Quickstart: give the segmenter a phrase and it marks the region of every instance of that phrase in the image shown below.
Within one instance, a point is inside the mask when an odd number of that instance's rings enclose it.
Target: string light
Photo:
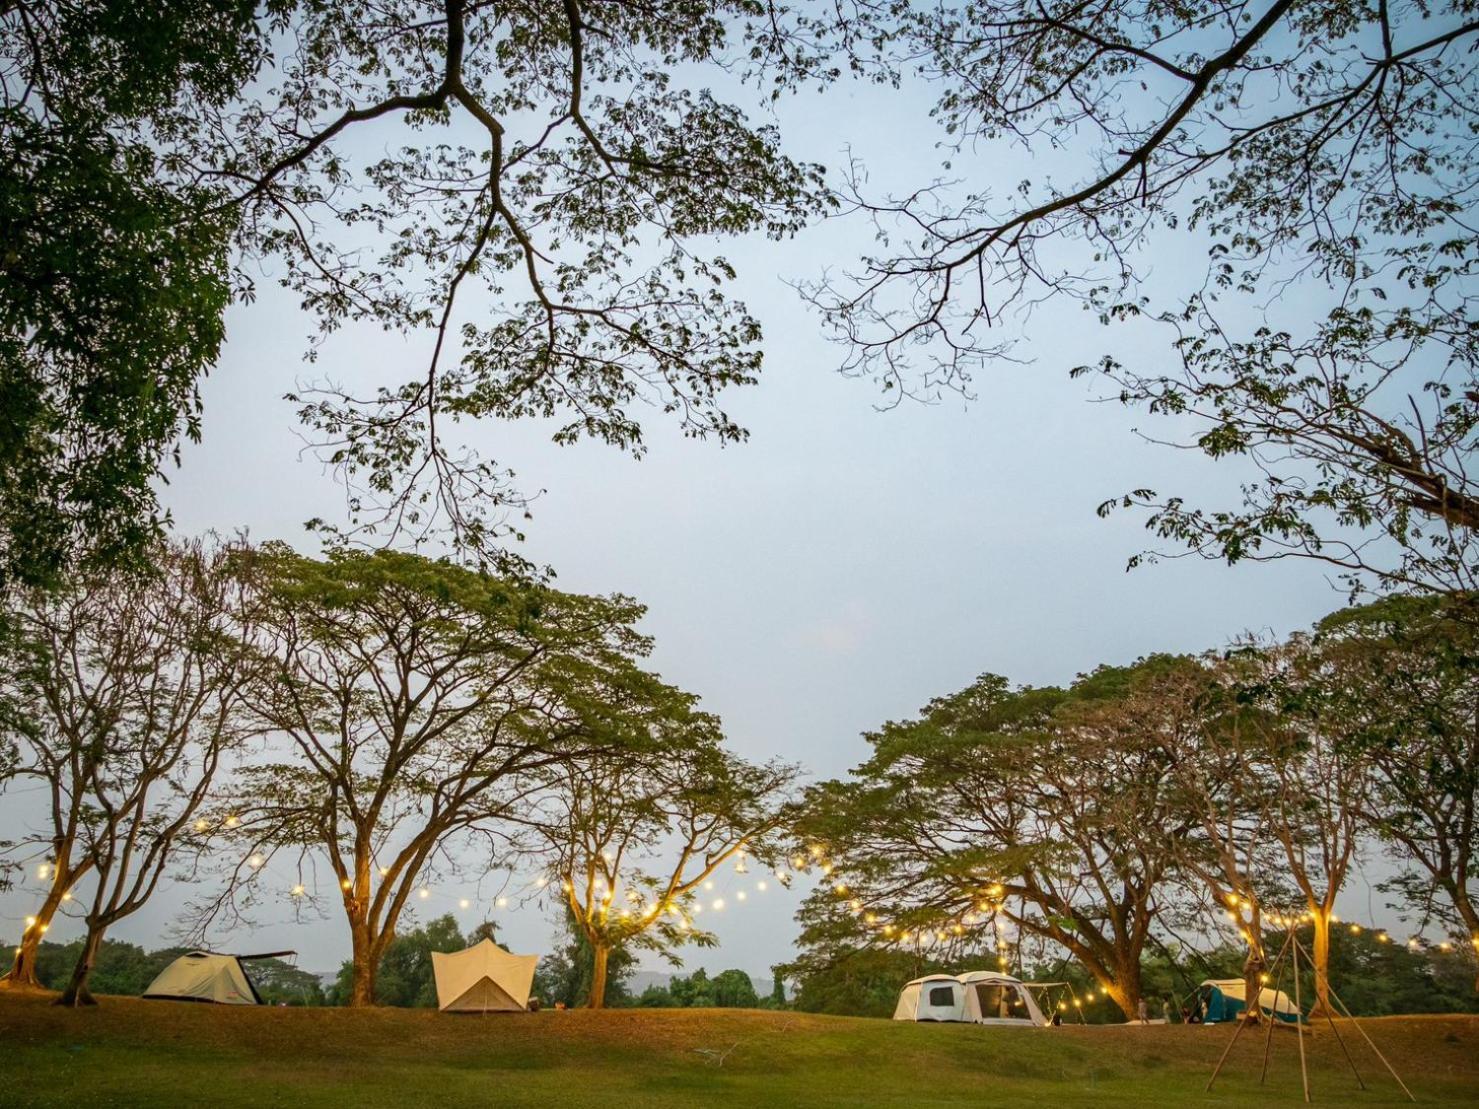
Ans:
[[[419,899],[425,900],[430,897],[430,889],[423,886],[418,892]]]
[[[508,904],[508,900],[507,897],[501,896],[496,899],[495,904],[497,908],[506,908]]]
[[[740,890],[735,893],[736,900],[741,901],[745,901],[747,896],[745,890]]]
[[[767,889],[767,883],[763,880],[757,882],[757,891],[761,892],[765,892]]]
[[[229,815],[225,820],[225,827],[232,829],[236,828],[239,824],[239,820],[237,816],[233,815]]]
[[[716,898],[712,903],[712,909],[715,911],[721,911],[724,907],[725,903],[723,898]]]
[[[248,860],[248,865],[254,869],[259,868],[264,865],[265,861],[264,857],[259,854],[253,854]]]
[[[301,896],[305,893],[305,887],[301,884],[297,884],[292,888],[291,893],[294,897]]]

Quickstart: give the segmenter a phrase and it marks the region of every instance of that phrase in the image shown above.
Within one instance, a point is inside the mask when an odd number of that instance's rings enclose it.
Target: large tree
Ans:
[[[1301,895],[1312,932],[1311,969],[1313,977],[1315,1014],[1334,1015],[1330,994],[1330,938],[1337,897],[1355,865],[1366,830],[1362,815],[1369,810],[1372,769],[1369,748],[1357,739],[1368,718],[1366,707],[1348,696],[1340,669],[1307,635],[1297,634],[1281,645],[1250,645],[1236,663],[1240,696],[1250,710],[1244,715],[1263,741],[1255,756],[1268,787],[1262,800],[1267,827],[1282,849],[1285,874]]]
[[[1065,947],[1088,969],[1129,1018],[1136,1014],[1141,956],[1170,888],[1168,880],[1191,822],[1175,803],[1163,741],[1164,734],[1195,723],[1166,708],[1156,686],[1180,660],[1152,658],[1132,668],[1102,668],[1066,689],[1010,689],[1004,679],[987,675],[960,693],[933,701],[916,720],[892,723],[869,737],[875,753],[849,783],[829,783],[814,793],[799,829],[830,861],[837,895],[871,920],[877,936],[979,946],[987,932],[1008,927]]]
[[[271,872],[274,857],[285,850],[299,869],[318,861],[326,862],[351,937],[353,972],[349,1005],[373,1004],[376,974],[403,911],[437,864],[454,865],[452,845],[506,849],[542,772],[634,738],[619,706],[655,681],[635,664],[650,644],[632,628],[643,610],[629,599],[576,596],[410,554],[337,550],[321,561],[299,555],[282,545],[269,545],[241,559],[253,589],[254,647],[267,661],[253,693],[254,711],[278,740],[239,772],[233,809],[236,881],[207,914],[236,906],[235,894],[257,888],[250,876]],[[312,881],[300,873],[295,896],[313,898]]]
[[[962,173],[961,158],[1011,148],[1014,179],[979,173],[882,198],[855,181],[856,205],[879,224],[883,246],[850,277],[821,282],[812,295],[851,352],[847,366],[906,393],[970,387],[972,373],[1010,343],[1002,322],[1048,299],[1078,298],[1105,320],[1159,321],[1168,341],[1165,355],[1105,356],[1098,366],[1124,402],[1172,417],[1164,434],[1211,457],[1244,459],[1241,501],[1211,506],[1141,488],[1111,502],[1148,509],[1148,525],[1166,541],[1227,561],[1302,556],[1332,564],[1353,577],[1440,590],[1473,589],[1479,501],[1471,463],[1479,404],[1479,350],[1469,312],[1479,248],[1473,216],[1479,24],[1468,1],[1206,0],[1170,7],[1147,0],[971,0],[952,5],[861,5],[817,14],[864,70],[888,79],[909,71],[936,91],[935,117],[947,134],[948,177]]]
[[[1394,597],[1327,617],[1316,629],[1322,652],[1334,669],[1336,689],[1353,724],[1351,739],[1371,762],[1372,779],[1358,813],[1402,868],[1388,886],[1423,924],[1433,921],[1479,946],[1479,679],[1479,648],[1470,600],[1442,602],[1432,598]]]
[[[40,839],[55,853],[46,865],[52,880],[46,899],[26,931],[12,972],[18,982],[34,981],[34,949],[58,907],[84,875],[91,886],[80,902],[87,931],[62,1003],[90,1004],[88,979],[106,930],[144,906],[182,850],[198,845],[196,822],[210,795],[217,769],[249,728],[241,697],[252,673],[252,658],[242,643],[239,584],[230,570],[232,550],[190,543],[159,550],[156,570],[144,576],[116,571],[52,592],[37,590],[9,613],[17,651],[8,657],[3,678],[16,711],[6,721],[27,753],[21,773],[43,786],[48,796]]]
[[[614,951],[654,950],[676,961],[673,950],[686,943],[712,945],[714,936],[698,925],[696,891],[727,863],[773,865],[779,849],[777,842],[796,768],[779,763],[754,766],[724,749],[717,720],[694,709],[691,698],[670,689],[661,703],[644,712],[652,744],[566,764],[552,778],[538,818],[541,852],[559,881],[547,888],[555,890],[563,913],[589,946],[593,962],[588,1007],[603,1007],[608,963]]]

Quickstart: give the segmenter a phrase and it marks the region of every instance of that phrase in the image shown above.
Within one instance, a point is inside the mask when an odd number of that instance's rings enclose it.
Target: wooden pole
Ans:
[[[1303,1019],[1301,993],[1299,974],[1299,946],[1296,941],[1292,949],[1293,974],[1296,1008],[1296,1021],[1295,1030],[1297,1034],[1304,1096],[1306,1104],[1311,1101],[1302,1023]],[[1276,998],[1273,1019],[1277,1019],[1277,1000]],[[1293,933],[1291,928],[1291,938]]]
[[[1272,968],[1276,992],[1281,988],[1286,956],[1293,935],[1292,931],[1288,933]],[[1260,1086],[1265,1083],[1270,1056],[1271,1043],[1276,1015],[1271,1013],[1267,1023],[1260,1081]],[[1261,996],[1259,1002],[1261,1010]]]
[[[1347,1062],[1356,1078],[1359,1086],[1364,1092],[1367,1088],[1342,1037],[1334,1020],[1332,1010],[1327,1005],[1325,1012],[1327,1019]],[[1327,993],[1329,988],[1327,981]]]
[[[1415,1102],[1416,1098],[1407,1087],[1390,1063],[1380,1051],[1361,1026],[1358,1020],[1352,1016],[1348,1008],[1332,987],[1329,993],[1343,1011],[1346,1017],[1351,1020],[1353,1025],[1386,1068],[1410,1100]]]

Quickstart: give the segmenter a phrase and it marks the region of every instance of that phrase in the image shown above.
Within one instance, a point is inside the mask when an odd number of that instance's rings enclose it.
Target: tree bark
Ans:
[[[1100,983],[1110,997],[1121,1010],[1127,1021],[1138,1021],[1138,1008],[1142,993],[1139,963],[1122,962],[1117,968],[1113,981]]]
[[[13,987],[40,988],[41,984],[36,973],[36,956],[39,945],[50,925],[66,893],[76,882],[86,868],[85,863],[75,868],[68,862],[61,861],[63,857],[59,851],[59,860],[55,865],[53,881],[41,906],[35,914],[36,922],[24,932],[18,949],[14,955],[11,967],[4,980]],[[66,850],[70,853],[70,842]]]
[[[1260,945],[1250,945],[1248,954],[1243,967],[1245,1001],[1243,1019],[1255,1023],[1262,1021],[1261,995],[1265,985],[1264,978],[1267,971],[1267,960]]]
[[[602,1009],[605,1005],[608,965],[610,948],[600,945],[593,945],[593,966],[590,996],[588,1002],[588,1009]]]
[[[1334,1015],[1330,1002],[1329,960],[1330,954],[1330,913],[1325,907],[1312,907],[1312,957],[1315,1000],[1310,1016]]]
[[[82,949],[67,986],[55,1004],[70,1007],[92,1006],[97,1004],[88,987],[88,981],[96,961],[97,954],[104,936],[105,926],[89,921],[87,934]]]
[[[360,920],[351,920],[352,954],[352,970],[350,995],[346,1006],[353,1008],[371,1007],[375,1004],[374,991],[380,946],[371,935],[367,923]]]

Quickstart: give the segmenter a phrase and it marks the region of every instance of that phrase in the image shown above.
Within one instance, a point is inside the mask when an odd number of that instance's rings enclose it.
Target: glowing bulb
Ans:
[[[758,892],[765,892],[768,887],[766,881],[760,880],[762,881],[758,881],[756,887]]]
[[[389,870],[387,867],[382,866],[378,868],[380,876],[383,878],[388,876]]]
[[[291,892],[293,896],[302,896],[305,891],[305,887],[301,884],[297,884],[292,888]]]
[[[37,922],[37,918],[34,916],[29,916],[25,918],[25,927],[29,929],[35,926]]]
[[[713,910],[718,911],[722,910],[725,905],[724,898],[718,898],[713,901],[711,906]]]
[[[351,887],[352,884],[350,878],[344,877],[341,881],[340,885],[343,890],[348,891]]]
[[[501,896],[496,899],[495,905],[499,908],[506,908],[508,904],[508,900],[506,896]]]
[[[224,823],[227,828],[236,828],[239,824],[239,819],[235,815],[231,815],[226,818]]]
[[[1356,924],[1352,924],[1349,929],[1351,934],[1360,934],[1361,930],[1360,926]]]
[[[419,899],[425,900],[430,897],[430,892],[429,888],[423,886],[418,893]]]
[[[67,902],[73,901],[73,894],[69,891],[65,891],[62,896],[62,901]]]
[[[810,854],[815,858],[819,858],[823,853],[823,846],[816,844],[814,844],[809,847]]]
[[[746,892],[743,890],[741,890],[736,892],[735,896],[737,901],[742,901],[746,900],[747,896]]]
[[[264,865],[265,861],[264,857],[259,854],[253,854],[248,860],[249,866],[255,869]]]
[[[854,899],[849,902],[849,906],[852,911],[856,912],[862,910],[862,902],[858,899]]]
[[[465,910],[470,907],[470,901],[466,898],[459,899],[459,908]]]
[[[195,821],[194,827],[196,832],[203,832],[207,830],[209,826],[208,822],[204,819],[199,819]]]
[[[839,894],[846,894],[848,886],[842,882],[837,882],[834,887],[835,892]]]

